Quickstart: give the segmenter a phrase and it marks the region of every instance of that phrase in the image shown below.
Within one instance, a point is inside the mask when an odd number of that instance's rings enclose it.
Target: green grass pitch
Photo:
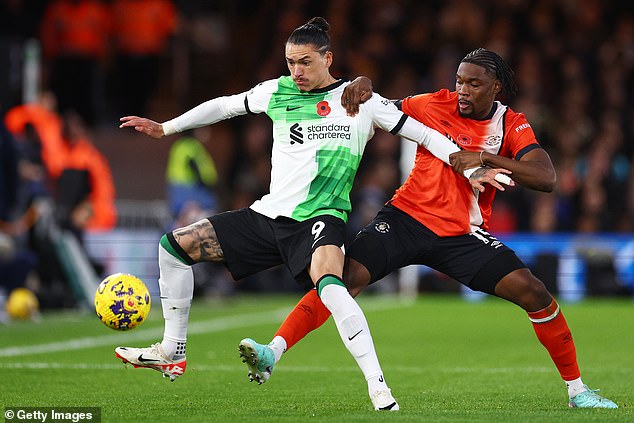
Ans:
[[[0,406],[4,407],[100,407],[103,422],[366,422],[383,421],[408,422],[555,422],[634,421],[634,303],[630,300],[591,300],[562,307],[574,336],[584,381],[621,406],[618,410],[569,410],[565,388],[545,350],[538,342],[523,310],[493,297],[473,304],[455,297],[425,296],[407,303],[396,298],[366,295],[358,299],[368,318],[384,373],[402,410],[397,413],[379,413],[372,410],[364,378],[338,336],[332,319],[285,354],[267,384],[248,383],[246,367],[238,358],[237,343],[246,336],[267,343],[285,315],[297,300],[297,296],[241,296],[221,301],[196,301],[192,310],[188,340],[188,368],[184,376],[172,383],[153,370],[126,368],[113,354],[117,345],[146,346],[162,337],[161,309],[155,302],[148,321],[131,332],[118,332],[105,328],[92,313],[45,313],[40,323],[18,322],[0,327]]]

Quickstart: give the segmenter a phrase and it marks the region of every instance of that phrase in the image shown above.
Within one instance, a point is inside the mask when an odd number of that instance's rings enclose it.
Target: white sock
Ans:
[[[365,379],[368,385],[368,391],[370,395],[375,392],[389,389],[382,373],[381,374],[373,376]]]
[[[586,385],[583,383],[581,378],[579,376],[579,378],[569,381],[565,381],[568,390],[568,394],[571,399],[580,393],[588,390]]]
[[[161,345],[169,359],[179,359],[184,357],[189,313],[193,296],[194,279],[192,267],[182,262],[167,251],[163,246],[159,244],[159,265],[160,273],[159,284],[161,301],[165,323],[163,339]]]
[[[272,349],[275,359],[275,364],[279,361],[283,353],[286,352],[287,346],[286,340],[280,336],[275,336],[271,342],[267,345]]]
[[[376,353],[367,321],[360,307],[343,286],[335,284],[328,284],[321,289],[320,297],[325,306],[330,310],[342,340],[358,364],[368,384],[368,389],[370,394],[378,390],[383,390],[387,388]]]

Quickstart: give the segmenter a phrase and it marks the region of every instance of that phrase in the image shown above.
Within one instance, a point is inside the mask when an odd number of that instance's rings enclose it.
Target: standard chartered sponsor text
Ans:
[[[336,139],[343,139],[350,140],[351,136],[350,131],[350,125],[340,125],[336,124],[322,125],[313,125],[315,124],[307,126],[307,136],[308,140],[329,139],[327,138]]]

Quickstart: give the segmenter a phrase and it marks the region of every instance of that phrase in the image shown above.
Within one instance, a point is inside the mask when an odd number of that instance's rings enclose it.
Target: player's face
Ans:
[[[473,119],[481,119],[487,116],[491,110],[494,101],[497,95],[501,90],[501,85],[500,81],[494,78],[484,67],[470,63],[460,63],[456,76],[456,90],[458,94],[458,111],[461,116]]]
[[[287,43],[285,54],[288,67],[292,78],[299,90],[307,92],[317,88],[322,88],[328,85],[332,79],[329,72],[329,68],[332,63],[332,53],[328,51],[322,54],[311,44],[300,45]]]

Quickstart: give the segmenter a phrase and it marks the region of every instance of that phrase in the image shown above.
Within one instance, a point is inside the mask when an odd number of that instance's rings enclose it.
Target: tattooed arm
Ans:
[[[173,234],[175,239],[181,247],[194,261],[199,262],[206,261],[219,262],[224,260],[224,254],[217,238],[215,230],[211,223],[208,219],[203,219],[188,226],[174,230]]]

